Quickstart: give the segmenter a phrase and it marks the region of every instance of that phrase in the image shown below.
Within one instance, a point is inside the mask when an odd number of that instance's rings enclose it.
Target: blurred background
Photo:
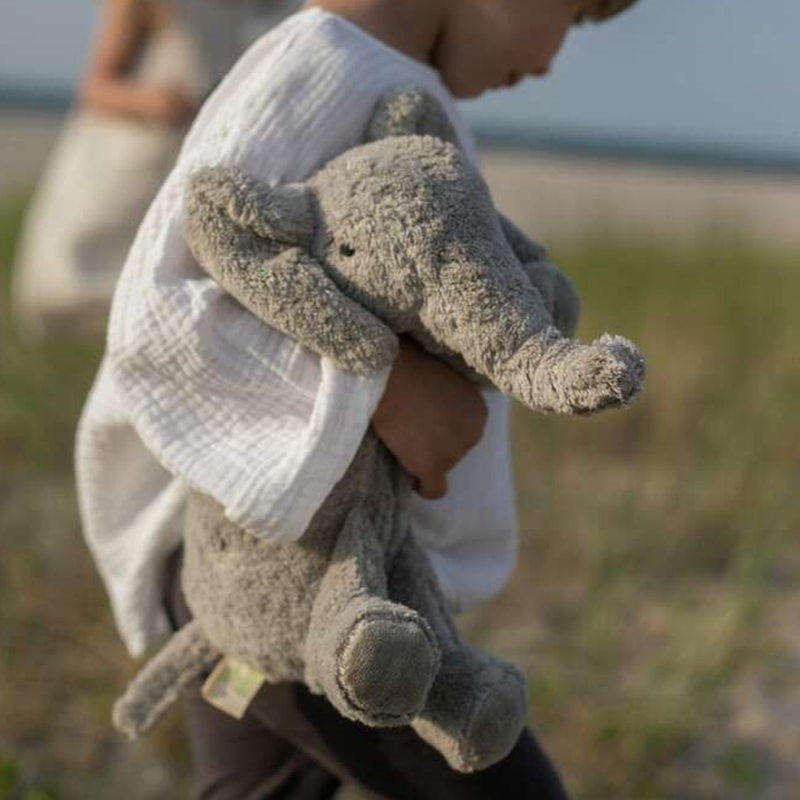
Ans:
[[[531,686],[531,725],[556,761],[575,797],[587,800],[792,800],[800,795],[800,559],[796,539],[800,518],[800,422],[796,413],[800,384],[798,293],[800,289],[800,100],[798,96],[800,7],[795,0],[644,0],[634,10],[606,26],[575,31],[549,77],[463,105],[480,139],[483,167],[498,206],[534,237],[545,242],[583,295],[582,340],[611,329],[635,340],[649,356],[648,392],[635,408],[591,419],[542,418],[516,408],[512,425],[522,537],[520,560],[511,584],[494,603],[462,620],[469,637],[524,667]],[[101,4],[90,0],[2,0],[0,7],[0,800],[152,799],[185,796],[188,760],[177,714],[150,740],[131,746],[108,723],[111,703],[135,669],[114,632],[105,596],[80,535],[71,470],[74,427],[102,351],[102,337],[20,336],[11,319],[12,263],[19,260],[23,220],[72,104]],[[264,1],[249,8],[238,23],[243,47],[299,4]]]

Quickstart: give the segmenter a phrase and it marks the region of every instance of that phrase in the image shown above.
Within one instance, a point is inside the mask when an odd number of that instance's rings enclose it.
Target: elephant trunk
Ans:
[[[583,414],[626,404],[641,390],[644,377],[644,359],[633,345],[621,337],[605,336],[590,345],[583,345],[562,336],[556,328],[539,292],[529,281],[517,260],[508,248],[479,242],[468,251],[450,252],[439,272],[437,286],[421,314],[421,322],[441,344],[462,356],[466,363],[504,392],[536,411]]]

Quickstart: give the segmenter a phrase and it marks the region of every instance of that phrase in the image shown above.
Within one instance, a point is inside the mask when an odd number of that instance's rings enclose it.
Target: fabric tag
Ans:
[[[205,682],[202,688],[202,696],[210,703],[224,712],[237,719],[241,719],[250,703],[266,679],[265,675],[259,671],[231,657],[224,657],[217,664]]]

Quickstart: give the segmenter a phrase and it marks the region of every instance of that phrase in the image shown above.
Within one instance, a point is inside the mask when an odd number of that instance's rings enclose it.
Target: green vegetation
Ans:
[[[790,698],[799,690],[785,669],[793,631],[775,621],[788,619],[800,566],[791,537],[800,522],[798,493],[800,421],[794,412],[800,389],[800,335],[795,307],[800,281],[796,255],[754,249],[744,242],[719,233],[689,245],[592,239],[555,249],[554,257],[574,277],[584,299],[583,339],[610,330],[631,336],[649,357],[648,392],[635,408],[590,419],[544,418],[518,408],[512,420],[522,537],[520,562],[511,584],[491,606],[472,613],[464,623],[472,637],[525,666],[531,681],[531,724],[563,772],[575,797],[584,800],[755,798],[792,766],[776,742],[748,737],[737,721],[742,704],[760,696],[753,684]],[[151,742],[130,747],[109,729],[109,706],[133,670],[113,630],[105,598],[80,535],[71,470],[72,432],[102,349],[98,343],[57,342],[40,348],[20,342],[11,328],[8,301],[10,261],[24,203],[15,200],[0,206],[0,717],[0,800],[178,796],[187,771],[176,719]]]
[[[0,554],[0,800],[64,800],[126,797],[134,800],[172,796],[165,788],[171,775],[185,768],[185,758],[175,719],[151,742],[130,747],[110,727],[110,704],[134,670],[114,630],[103,589],[80,533],[72,468],[72,446],[76,423],[102,352],[101,342],[53,341],[42,347],[20,341],[13,330],[9,303],[11,259],[25,204],[21,197],[0,203]]]
[[[521,561],[512,584],[496,604],[474,616],[478,635],[527,665],[532,689],[531,722],[548,746],[578,798],[754,798],[766,776],[759,760],[769,757],[770,742],[758,742],[764,756],[737,737],[728,706],[738,694],[739,677],[764,668],[780,646],[769,623],[773,610],[790,600],[798,571],[791,538],[800,525],[798,493],[800,422],[794,412],[800,387],[799,332],[795,307],[800,281],[796,257],[749,248],[746,243],[717,236],[704,242],[669,247],[651,242],[589,240],[559,249],[553,257],[570,270],[585,300],[581,338],[590,339],[606,330],[627,334],[643,347],[649,362],[647,393],[633,409],[589,419],[545,418],[518,408],[513,427],[519,507],[522,513]]]

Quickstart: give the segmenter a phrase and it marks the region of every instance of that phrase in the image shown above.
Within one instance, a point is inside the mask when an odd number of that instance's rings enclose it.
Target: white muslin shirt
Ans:
[[[182,197],[188,176],[199,167],[214,164],[236,165],[272,185],[304,179],[332,158],[361,141],[373,109],[383,92],[400,85],[415,83],[441,101],[468,156],[476,158],[473,140],[437,71],[385,45],[345,19],[319,8],[297,13],[257,41],[238,62],[200,111],[174,168],[144,218],[127,259],[113,300],[106,351],[80,421],[76,443],[76,477],[85,538],[109,593],[115,621],[130,654],[138,655],[161,642],[171,631],[162,604],[164,561],[179,541],[186,496],[190,487],[215,497],[233,522],[269,540],[297,540],[351,460],[385,387],[388,371],[366,378],[348,374],[266,325],[228,296],[197,266],[181,236]],[[516,523],[508,440],[508,402],[499,392],[486,391],[490,415],[483,440],[450,472],[448,496],[435,502],[414,497],[412,529],[431,559],[450,605],[458,611],[489,599],[506,581],[516,556]]]

